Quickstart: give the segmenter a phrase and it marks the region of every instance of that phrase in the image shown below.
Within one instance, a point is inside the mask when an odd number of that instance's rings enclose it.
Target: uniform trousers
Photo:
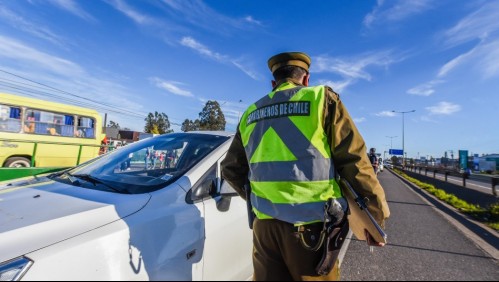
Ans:
[[[340,277],[338,262],[337,260],[334,267],[328,275],[321,276],[316,273],[315,269],[322,257],[323,253],[323,247],[316,251],[308,250],[302,246],[299,238],[296,234],[297,228],[289,223],[274,219],[255,219],[253,223],[253,242],[254,246],[253,251],[254,281],[339,281]],[[318,242],[322,228],[322,223],[306,225],[306,230],[303,234],[308,245],[313,246]]]

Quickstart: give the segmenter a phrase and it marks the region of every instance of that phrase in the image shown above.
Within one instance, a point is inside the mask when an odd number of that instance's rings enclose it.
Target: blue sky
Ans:
[[[432,0],[370,0],[348,1],[240,0],[226,1],[150,0],[136,1],[114,0],[75,1],[67,0],[0,0],[0,91],[89,106],[121,125],[139,131],[143,130],[146,113],[157,111],[167,114],[175,131],[180,131],[180,125],[186,118],[195,120],[208,99],[221,103],[227,122],[226,130],[234,131],[239,117],[246,107],[270,91],[272,78],[267,66],[267,59],[276,53],[288,51],[304,51],[312,57],[311,84],[328,84],[338,92],[369,147],[376,147],[378,152],[402,148],[402,134],[408,157],[427,156],[439,157],[452,150],[456,159],[460,149],[475,154],[499,153],[499,1]],[[402,128],[402,115],[394,112],[415,111],[404,115],[404,132]]]

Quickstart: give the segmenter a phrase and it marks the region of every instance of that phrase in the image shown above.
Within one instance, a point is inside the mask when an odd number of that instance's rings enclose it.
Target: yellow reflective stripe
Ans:
[[[311,113],[311,117],[318,117],[315,121],[319,124],[310,124],[310,118],[306,117],[294,116],[290,117],[291,120],[295,125],[317,149],[324,157],[331,158],[330,149],[328,145],[327,135],[322,126],[323,116],[323,109],[325,97],[324,88],[323,86],[318,86],[314,87],[310,87],[304,88],[297,92],[289,101],[296,101],[305,100],[314,101],[311,105],[310,109]]]
[[[274,203],[305,203],[327,201],[330,197],[337,198],[342,197],[341,190],[339,186],[334,179],[321,181],[293,182],[251,182],[252,192],[257,196],[269,200]]]
[[[259,211],[255,208],[253,208],[253,211],[258,219],[272,219],[274,218],[270,216],[265,214],[265,213]]]
[[[239,128],[241,135],[243,146],[246,147],[249,141],[250,136],[256,125],[256,123],[250,124],[248,127],[246,124],[246,120],[249,114],[257,108],[255,104],[252,104],[245,112],[242,117],[240,123]]]

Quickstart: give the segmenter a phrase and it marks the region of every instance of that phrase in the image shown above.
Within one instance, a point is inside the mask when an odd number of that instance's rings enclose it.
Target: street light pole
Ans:
[[[397,113],[401,113],[403,118],[402,121],[402,142],[403,160],[402,164],[405,168],[405,161],[404,154],[406,153],[405,150],[405,146],[404,141],[405,143],[404,136],[404,125],[405,121],[404,118],[406,113],[410,113],[415,112],[415,110],[407,111],[398,111],[392,110],[392,112]]]
[[[393,138],[399,137],[397,136],[386,136],[386,137],[391,139],[390,149],[394,149],[392,148],[393,146],[392,147],[392,142]]]

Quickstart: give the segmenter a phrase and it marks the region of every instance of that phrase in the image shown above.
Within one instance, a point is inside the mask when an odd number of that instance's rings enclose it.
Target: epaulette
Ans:
[[[336,99],[336,100],[340,100],[340,95],[334,91],[331,87],[326,85],[326,90],[333,95],[330,95]]]

